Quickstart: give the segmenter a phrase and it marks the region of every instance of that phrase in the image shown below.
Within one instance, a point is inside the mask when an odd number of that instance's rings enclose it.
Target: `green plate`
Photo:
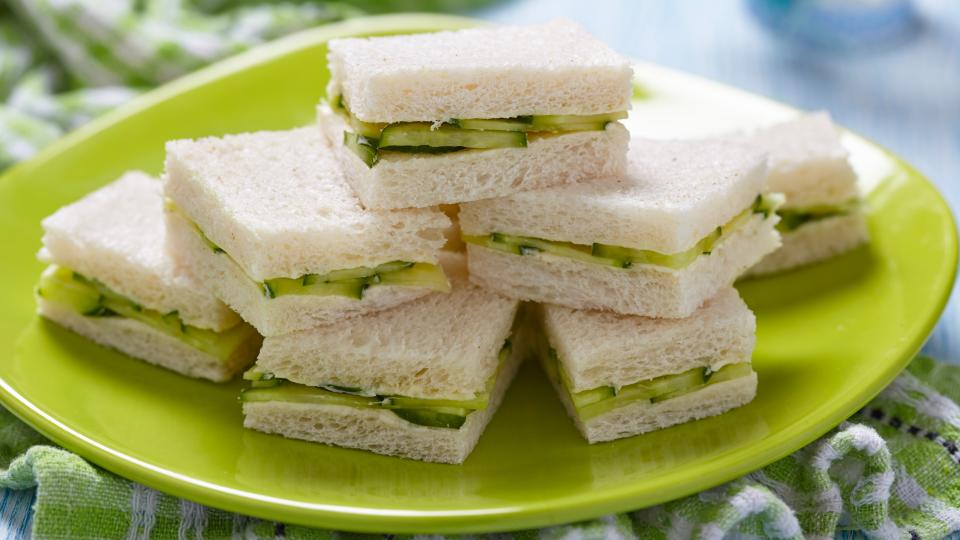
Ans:
[[[394,16],[351,21],[291,37],[172,83],[84,127],[0,179],[0,228],[7,295],[0,310],[0,397],[7,407],[58,443],[119,474],[188,499],[265,518],[338,529],[397,532],[455,532],[505,530],[566,522],[658,503],[716,485],[782,457],[818,437],[856,411],[895,377],[928,336],[944,305],[956,268],[956,236],[951,214],[934,188],[910,167],[856,136],[846,135],[857,168],[869,189],[871,245],[822,265],[780,277],[745,283],[742,292],[759,317],[755,364],[761,382],[755,402],[729,414],[625,440],[591,446],[582,441],[535,365],[526,365],[472,456],[461,466],[426,464],[279,438],[242,429],[237,383],[220,386],[184,378],[98,347],[35,316],[31,291],[42,267],[34,258],[40,243],[40,219],[131,168],[160,172],[165,139],[284,127],[311,122],[326,81],[324,42],[334,36],[422,31],[466,26],[472,21],[438,16]],[[633,128],[662,136],[693,135],[788,117],[792,111],[769,101],[699,79],[647,65],[637,65],[638,79],[646,97],[633,109]]]

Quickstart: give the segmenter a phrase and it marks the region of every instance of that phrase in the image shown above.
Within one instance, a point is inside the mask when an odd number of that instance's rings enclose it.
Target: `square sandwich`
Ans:
[[[241,394],[246,427],[290,437],[426,461],[463,463],[497,408],[522,356],[522,348],[511,344],[512,327],[519,303],[468,284],[462,254],[444,254],[445,266],[454,285],[449,294],[436,293],[392,309],[330,325],[266,339],[255,367],[245,375],[255,385]]]
[[[467,247],[471,281],[510,297],[583,309],[594,309],[654,317],[682,318],[688,315],[781,244],[775,226],[777,197],[765,194],[765,156],[742,144],[720,140],[684,141],[632,140],[628,175],[463,204],[458,218]]]
[[[327,103],[319,108],[319,121],[330,140],[336,144],[348,179],[365,206],[372,208],[420,207],[488,198],[623,172],[629,135],[618,120],[626,118],[631,101],[632,68],[627,60],[571,22],[559,21],[535,26],[484,28],[416,35],[332,40],[329,45],[330,80]]]
[[[803,116],[795,120],[755,131],[748,140],[769,155],[768,189],[785,194],[786,200],[778,212],[781,218],[778,228],[783,238],[783,246],[751,269],[750,274],[764,274],[776,272],[820,261],[850,250],[868,240],[867,225],[857,184],[857,177],[848,160],[848,153],[842,144],[837,130],[827,113],[821,112]]]
[[[435,291],[449,291],[449,285],[437,261],[450,220],[438,209],[382,211],[364,209],[346,182],[322,134],[315,126],[286,131],[262,132],[170,142],[167,146],[165,193],[168,199],[168,222],[177,255],[209,289],[265,335],[277,335],[395,306]]]
[[[623,438],[722,413],[750,402],[756,394],[757,377],[751,366],[751,356],[755,341],[755,319],[734,288],[724,289],[691,316],[683,319],[656,319],[603,312],[575,310],[554,305],[542,305],[543,332],[537,355],[571,417],[584,437],[591,443]]]
[[[50,265],[43,273],[36,291],[38,310],[41,315],[93,341],[146,361],[191,376],[224,382],[253,363],[262,337],[189,275],[178,268],[168,251],[160,181],[143,173],[129,172],[116,181],[57,211],[42,222],[44,233],[40,259]]]

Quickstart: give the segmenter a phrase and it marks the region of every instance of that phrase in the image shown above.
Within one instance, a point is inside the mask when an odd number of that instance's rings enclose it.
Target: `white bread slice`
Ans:
[[[188,376],[208,379],[217,382],[228,381],[251,364],[260,343],[259,337],[254,334],[255,339],[238,348],[232,357],[224,362],[164,333],[138,321],[123,317],[86,317],[68,308],[37,297],[38,314],[98,344],[115,349],[125,354]]]
[[[688,266],[678,271],[647,265],[624,269],[584,262],[543,252],[527,255],[516,255],[471,244],[467,245],[468,261],[471,281],[485,288],[509,297],[582,309],[614,311],[619,313],[662,318],[681,318],[690,316],[707,300],[732,283],[744,272],[780,245],[780,238],[774,227],[777,217],[764,218],[756,213],[749,221],[719,242],[710,255],[701,255]]]
[[[721,140],[679,141],[655,141],[633,137],[630,142],[627,176],[515,194],[506,197],[463,204],[459,217],[464,235],[483,235],[495,232],[585,244],[600,243],[672,254],[684,251],[747,208],[764,189],[765,156],[742,143]]]
[[[626,110],[630,108],[632,71],[629,61],[570,21],[558,20],[544,24],[521,27],[490,27],[415,35],[332,40],[329,44],[328,60],[331,74],[328,96],[343,95],[354,116],[368,122],[434,121],[455,118],[505,118],[536,114],[587,115]]]
[[[471,452],[499,405],[524,356],[523,347],[515,347],[508,362],[502,368],[485,409],[471,413],[459,429],[439,428],[415,425],[400,418],[388,410],[361,409],[347,406],[304,404],[277,402],[249,402],[243,404],[244,426],[248,428],[289,437],[423,461],[454,464],[463,462]]]
[[[783,209],[800,208],[818,205],[841,204],[858,197],[857,177],[848,160],[848,152],[841,143],[838,131],[825,111],[802,116],[797,119],[758,130],[748,135],[747,140],[769,156],[768,161],[769,172],[768,187],[769,191],[784,193],[786,197]]]
[[[89,278],[96,279],[115,291],[150,309],[163,313],[177,311],[184,322],[192,326],[219,331],[239,323],[239,318],[189,274],[178,269],[168,251],[160,181],[142,172],[132,171],[123,175],[119,179],[73,203],[63,207],[43,220],[43,247],[39,256],[43,261],[67,267]]]
[[[640,401],[613,410],[584,422],[577,416],[570,397],[565,389],[555,387],[568,413],[585,439],[591,444],[628,437],[676,425],[694,420],[718,415],[749,403],[756,396],[757,374],[708,385],[699,390],[657,403],[651,403]]]
[[[397,260],[434,263],[444,242],[443,231],[450,222],[438,209],[378,211],[364,209],[343,177],[330,148],[317,126],[284,131],[260,132],[167,143],[165,193],[189,219],[196,223],[208,238],[232,257],[249,276],[257,281],[281,277],[294,278],[310,273],[324,274],[334,270],[376,265]]]
[[[509,195],[519,191],[540,189],[598,177],[623,175],[626,167],[626,154],[629,138],[627,131],[619,122],[609,123],[604,131],[583,131],[540,137],[531,136],[527,147],[466,150],[440,154],[385,152],[373,167],[369,167],[355,154],[343,146],[344,121],[325,106],[320,106],[318,119],[329,140],[338,148],[336,152],[347,179],[365,206],[369,208],[394,209],[448,204]]]
[[[746,273],[753,276],[775,273],[821,261],[851,250],[868,241],[869,235],[865,216],[860,211],[848,214],[836,216],[806,223],[792,231],[782,234],[783,247],[766,257]]]
[[[496,371],[499,352],[509,336],[519,303],[489,292],[470,284],[467,278],[465,256],[448,252],[442,259],[453,288],[450,293],[434,293],[394,308],[334,324],[267,338],[259,354],[257,367],[284,379],[310,386],[329,384],[369,389],[379,394],[431,399],[469,400],[486,389],[486,384]]]
[[[211,291],[235,310],[264,336],[272,336],[332,323],[354,316],[386,309],[418,298],[432,292],[423,288],[379,285],[371,287],[364,292],[362,300],[336,296],[287,295],[270,298],[265,297],[262,290],[230,256],[215,253],[206,245],[187,220],[174,211],[166,215],[170,241],[178,261],[202,282]]]
[[[552,347],[556,350],[574,393],[604,386],[618,387],[707,365],[716,370],[727,364],[741,362],[750,358],[755,342],[756,319],[732,286],[721,291],[689,317],[681,319],[657,319],[594,311],[576,310],[549,304],[542,307],[545,332]]]

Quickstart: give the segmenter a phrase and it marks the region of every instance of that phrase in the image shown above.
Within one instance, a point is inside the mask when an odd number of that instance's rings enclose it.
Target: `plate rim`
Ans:
[[[891,363],[869,384],[841,398],[844,407],[837,406],[823,419],[796,424],[801,428],[782,432],[762,441],[749,462],[738,459],[732,451],[718,457],[708,475],[701,472],[672,477],[667,485],[643,484],[647,494],[637,495],[637,484],[628,484],[595,492],[580,493],[557,500],[506,504],[481,510],[382,510],[351,506],[300,502],[222,486],[156,466],[100,443],[60,422],[21,395],[0,375],[0,402],[19,418],[62,447],[126,479],[139,482],[169,494],[218,508],[262,518],[316,527],[365,532],[428,533],[461,533],[502,531],[545,526],[595,517],[607,513],[626,511],[692,494],[707,485],[717,485],[769,464],[822,436],[870,401],[902,371],[927,340],[948,302],[957,272],[958,241],[955,217],[942,194],[926,177],[901,158],[875,142],[858,135],[897,163],[919,181],[918,185],[932,193],[940,213],[949,220],[949,252],[944,255],[953,264],[937,304],[920,326],[925,330],[899,347],[900,361]],[[484,23],[479,20],[456,16],[428,14],[406,14],[362,17],[307,30],[258,47],[185,76],[149,92],[79,128],[0,176],[0,184],[28,174],[32,169],[116,123],[179,94],[263,62],[335,37],[386,32],[461,28]],[[712,81],[709,82],[771,102],[777,101]],[[648,493],[659,490],[656,502]],[[657,66],[670,73],[689,74]]]

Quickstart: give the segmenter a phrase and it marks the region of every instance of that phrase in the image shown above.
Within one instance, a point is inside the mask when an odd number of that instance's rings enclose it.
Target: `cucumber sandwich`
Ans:
[[[264,335],[277,335],[333,322],[343,318],[385,309],[436,291],[447,292],[450,286],[437,261],[449,220],[439,209],[415,209],[390,211],[364,209],[351,190],[319,129],[314,126],[286,131],[248,133],[217,138],[174,141],[167,144],[165,195],[170,232],[175,254],[218,297],[231,306]]]
[[[850,250],[867,241],[868,234],[862,199],[859,194],[856,175],[848,160],[848,154],[828,113],[822,112],[803,116],[795,120],[758,130],[747,137],[759,149],[768,153],[769,172],[768,185],[771,190],[783,193],[787,199],[777,213],[782,217],[778,226],[783,238],[783,246],[751,269],[750,274],[765,274],[777,272],[823,260]]]
[[[421,207],[503,196],[521,190],[534,189],[623,173],[629,136],[620,121],[627,116],[632,94],[630,62],[571,22],[557,21],[536,26],[485,28],[402,36],[331,40],[328,57],[331,75],[326,102],[319,107],[319,121],[330,141],[336,145],[348,179],[365,206],[373,208]]]
[[[219,381],[228,380],[251,364],[256,356],[261,340],[257,332],[201,286],[197,280],[177,266],[168,252],[160,182],[144,173],[130,172],[107,186],[61,209],[43,221],[44,237],[39,257],[50,265],[43,273],[36,289],[38,311],[42,316],[100,344],[114,348],[136,358],[192,376]]]
[[[290,437],[426,461],[449,463],[464,462],[499,404],[523,354],[521,345],[513,342],[512,327],[519,303],[468,284],[462,254],[444,254],[444,265],[454,286],[449,294],[431,294],[395,308],[325,326],[266,339],[256,365],[244,376],[253,383],[241,396],[246,427]]]
[[[731,286],[722,290],[687,319],[657,319],[567,308],[554,305],[541,305],[541,325],[534,348],[543,369],[556,389],[569,414],[586,440],[593,443],[627,437],[718,414],[750,402],[756,394],[757,377],[751,367],[751,356],[755,341],[755,318]]]
[[[684,141],[656,141],[635,139],[631,143],[627,175],[463,204],[459,216],[463,239],[467,244],[471,280],[480,285],[510,297],[583,309],[597,309],[653,317],[680,318],[690,316],[703,303],[780,245],[779,234],[776,230],[778,195],[765,193],[765,156],[740,143],[718,140]]]

